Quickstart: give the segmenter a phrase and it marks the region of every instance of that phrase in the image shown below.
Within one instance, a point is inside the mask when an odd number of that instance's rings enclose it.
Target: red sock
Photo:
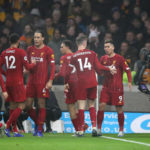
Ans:
[[[76,131],[78,131],[78,118],[73,119],[71,120]]]
[[[13,122],[12,125],[12,131],[14,132],[18,132],[17,124],[17,120]]]
[[[92,123],[92,127],[96,127],[96,114],[95,107],[90,107],[89,109],[91,122]]]
[[[78,125],[79,131],[83,131],[84,129],[84,110],[83,109],[79,109],[79,113],[78,111],[79,115],[78,114],[79,118],[78,117],[79,121],[79,124]]]
[[[16,121],[17,121],[17,120],[20,115],[22,111],[22,109],[18,108],[16,108],[11,115],[10,115],[8,120],[6,124],[6,128],[9,129],[11,124]]]
[[[17,120],[16,120],[12,122],[12,131],[14,132],[18,132],[17,125]],[[13,112],[14,110],[10,109],[9,112],[9,117]]]
[[[46,113],[46,112],[45,108],[39,108],[38,121],[38,129],[39,131],[43,131],[43,125],[45,121]]]
[[[101,129],[102,124],[104,117],[104,111],[100,111],[100,109],[97,114],[97,125],[98,129]]]
[[[32,109],[28,110],[28,113],[31,118],[35,123],[36,124],[38,124],[37,119],[37,117],[35,109],[31,108]]]
[[[118,113],[118,117],[119,127],[119,131],[123,131],[124,125],[124,112],[123,112],[119,114]]]

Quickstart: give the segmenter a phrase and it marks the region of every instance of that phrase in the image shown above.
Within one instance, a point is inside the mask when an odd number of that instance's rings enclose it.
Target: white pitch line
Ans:
[[[121,141],[125,142],[138,144],[148,146],[150,147],[150,144],[146,143],[140,142],[129,140],[118,138],[109,137],[105,136],[102,136],[102,138],[110,139],[115,140]]]

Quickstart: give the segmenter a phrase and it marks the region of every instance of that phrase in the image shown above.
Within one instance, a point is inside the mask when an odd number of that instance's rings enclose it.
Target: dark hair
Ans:
[[[81,35],[76,38],[76,43],[77,45],[81,45],[83,42],[83,41],[87,40],[87,36],[85,35]]]
[[[19,39],[19,35],[16,33],[12,33],[10,36],[9,40],[11,44],[13,44],[17,43]]]
[[[34,34],[37,33],[41,33],[42,37],[45,37],[44,31],[43,31],[39,29],[37,29],[34,33]]]
[[[114,43],[113,40],[105,40],[104,43],[105,44],[109,43],[113,45],[114,47]]]
[[[73,47],[73,43],[69,40],[65,40],[61,42],[64,44],[66,44],[64,45],[70,48],[68,49],[72,49]]]

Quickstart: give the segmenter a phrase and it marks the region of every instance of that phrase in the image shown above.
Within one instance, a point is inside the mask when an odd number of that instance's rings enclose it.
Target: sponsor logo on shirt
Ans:
[[[34,59],[38,62],[43,62],[43,58],[39,57],[31,57],[31,60]]]
[[[67,59],[71,59],[71,56],[67,56]]]

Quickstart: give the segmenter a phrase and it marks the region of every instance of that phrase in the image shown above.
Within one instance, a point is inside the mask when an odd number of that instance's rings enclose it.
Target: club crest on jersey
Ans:
[[[54,54],[52,54],[51,57],[51,59],[54,59]]]
[[[36,54],[34,53],[36,52],[32,52],[32,55]]]
[[[116,60],[114,60],[113,63],[114,66],[116,64]]]
[[[103,64],[105,65],[107,62],[105,60]]]
[[[61,59],[60,64],[63,64],[63,60],[62,61]]]
[[[126,62],[125,60],[125,65],[129,66],[128,65],[127,60]]]
[[[44,54],[44,52],[43,52],[39,55],[43,56]]]

